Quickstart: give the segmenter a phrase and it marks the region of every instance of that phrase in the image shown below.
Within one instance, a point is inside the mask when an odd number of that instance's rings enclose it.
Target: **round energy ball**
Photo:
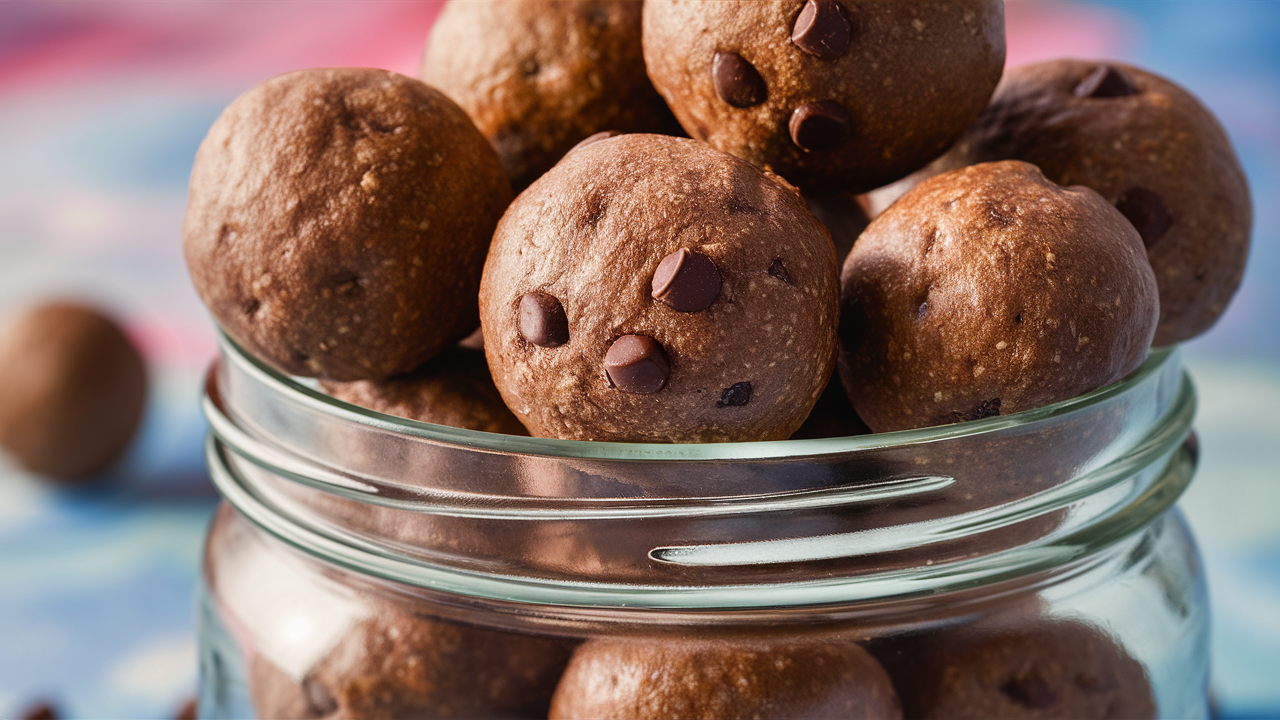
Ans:
[[[1051,181],[1063,185],[1083,185],[1096,191],[1128,218],[1141,235],[1159,287],[1161,316],[1153,344],[1164,345],[1185,341],[1206,331],[1222,315],[1242,280],[1250,243],[1252,208],[1247,180],[1226,134],[1212,113],[1185,89],[1158,75],[1133,66],[1106,61],[1064,59],[1019,66],[1007,71],[985,112],[944,156],[902,183],[875,193],[882,205],[923,178],[970,164],[1009,159],[1021,160],[1037,165]]]
[[[381,380],[345,382],[321,381],[321,387],[332,396],[346,402],[379,412],[419,421],[478,431],[527,436],[527,431],[505,405],[489,374],[483,351],[458,345],[446,350],[421,367],[409,373]]]
[[[831,192],[863,192],[903,177],[941,154],[985,107],[1001,75],[1005,56],[1003,3],[993,0],[910,2],[827,0],[748,2],[650,0],[645,3],[643,45],[650,78],[689,135],[775,172],[802,188]]]
[[[497,150],[518,192],[552,167],[577,142],[599,131],[660,132],[679,128],[646,75],[641,46],[641,0],[523,0],[519,2],[450,2],[433,24],[419,76],[451,97],[466,111]]]
[[[59,302],[41,305],[14,317],[0,332],[0,445],[21,468],[50,479],[68,482],[91,476],[105,469],[124,452],[142,419],[146,396],[146,368],[141,354],[115,323],[95,309],[79,304]]]
[[[287,373],[346,381],[380,378],[412,370],[476,327],[475,298],[491,231],[511,197],[509,183],[496,154],[460,108],[442,94],[419,81],[387,71],[353,68],[297,71],[261,83],[237,98],[219,117],[200,146],[191,178],[183,235],[187,263],[195,287],[222,329],[250,352]]]
[[[821,392],[834,361],[838,293],[833,246],[829,236],[794,188],[738,159],[696,141],[656,135],[623,135],[582,145],[516,199],[498,226],[485,268],[480,297],[484,345],[494,380],[507,404],[534,436],[605,441],[704,442],[785,439],[801,424]]]
[[[1139,235],[1121,213],[1091,189],[1058,187],[1027,162],[1008,161],[970,166],[926,180],[883,212],[859,238],[843,267],[840,374],[857,414],[876,432],[914,428],[1009,414],[1061,401],[1120,380],[1145,360],[1159,311],[1155,280]]]
[[[899,699],[883,667],[865,650],[850,640],[825,642],[792,638],[603,639],[588,641],[575,651],[553,697],[549,717],[555,720],[610,718],[627,719],[704,718],[902,718]]]

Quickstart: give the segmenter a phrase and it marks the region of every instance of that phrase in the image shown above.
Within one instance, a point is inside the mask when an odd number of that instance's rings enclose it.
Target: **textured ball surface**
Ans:
[[[861,2],[853,0],[746,2],[649,0],[644,11],[644,55],[651,79],[689,135],[779,174],[800,187],[825,192],[861,192],[889,183],[925,165],[944,151],[986,105],[1000,77],[1005,55],[1003,3],[986,0],[927,2]]]
[[[927,180],[879,215],[859,238],[843,267],[840,374],[857,414],[876,432],[914,428],[1014,413],[1060,401],[1118,381],[1145,360],[1159,310],[1155,280],[1138,234],[1116,209],[1087,187],[1060,188],[1027,163],[1009,161],[971,166]]]
[[[146,396],[146,368],[141,354],[114,322],[91,307],[68,303],[49,303],[32,309],[14,318],[0,331],[0,445],[25,470],[59,481],[72,481],[93,475],[105,469],[126,449],[142,418]]]
[[[481,316],[485,348],[494,379],[507,404],[536,437],[613,441],[698,442],[785,439],[801,424],[823,388],[834,359],[837,300],[834,252],[827,230],[809,213],[795,189],[738,159],[691,140],[654,135],[624,135],[584,145],[518,197],[496,230],[481,287]]]
[[[196,155],[183,230],[187,263],[195,287],[224,331],[249,351],[287,373],[341,380],[376,379],[412,370],[477,326],[475,295],[491,231],[510,199],[509,183],[496,154],[460,108],[443,95],[416,80],[380,69],[303,70],[267,80],[238,97],[216,120]]]
[[[527,187],[578,142],[599,131],[654,132],[678,129],[664,101],[654,90],[646,74],[641,47],[641,0],[522,0],[518,2],[450,2],[433,24],[419,76],[457,101],[496,148],[517,190]]]

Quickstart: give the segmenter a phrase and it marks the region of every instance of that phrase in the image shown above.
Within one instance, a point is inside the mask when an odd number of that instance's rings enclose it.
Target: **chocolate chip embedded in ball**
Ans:
[[[1078,97],[1109,98],[1123,97],[1138,94],[1139,91],[1130,78],[1122,71],[1114,66],[1104,64],[1099,66],[1074,88],[1074,94]]]
[[[851,41],[852,27],[847,11],[837,0],[808,0],[797,18],[792,31],[791,40],[798,48],[811,55],[827,60],[835,59],[846,52]]]
[[[765,82],[753,65],[736,53],[717,51],[713,59],[712,70],[715,90],[719,97],[733,107],[744,108],[760,104],[767,98],[767,88]]]
[[[1120,194],[1115,203],[1116,208],[1131,222],[1142,238],[1145,246],[1149,249],[1158,241],[1164,237],[1172,222],[1172,215],[1158,194],[1143,187],[1134,187]]]
[[[652,338],[642,335],[624,335],[616,340],[610,347],[604,359],[604,366],[611,381],[620,391],[645,394],[658,392],[665,385],[670,373],[670,364],[662,345]]]
[[[116,323],[91,307],[70,303],[49,303],[15,316],[0,332],[0,445],[21,468],[53,480],[71,482],[92,476],[105,469],[124,452],[142,419],[146,396],[146,370],[142,356]]]
[[[703,253],[683,248],[664,257],[656,269],[651,284],[653,297],[674,309],[683,312],[698,312],[710,306],[719,295],[721,288],[721,276],[713,261]]]
[[[746,381],[736,383],[722,391],[720,398],[716,403],[718,407],[741,407],[746,405],[750,402],[752,395],[752,387],[751,383]]]
[[[849,115],[838,103],[829,100],[803,104],[794,111],[789,121],[789,129],[791,137],[796,146],[806,151],[830,151],[840,146],[848,137],[851,131],[851,121]]]
[[[564,308],[558,299],[545,293],[531,292],[522,296],[519,306],[519,332],[528,342],[539,347],[550,348],[557,347],[569,341],[568,321]]]

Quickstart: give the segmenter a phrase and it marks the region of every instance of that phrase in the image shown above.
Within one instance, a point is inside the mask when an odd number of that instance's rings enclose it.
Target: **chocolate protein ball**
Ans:
[[[747,2],[648,0],[644,14],[644,53],[649,75],[687,132],[693,137],[773,171],[802,187],[831,192],[862,192],[900,178],[939,156],[985,107],[1001,75],[1005,54],[1003,4],[992,0],[913,2],[908,3],[843,0]]]
[[[801,639],[672,638],[668,639],[596,639],[583,644],[575,652],[553,697],[549,717],[555,720],[602,718],[646,720],[685,718],[902,718],[899,701],[885,671],[873,657],[852,641],[821,642]]]
[[[1083,622],[1039,617],[997,625],[981,623],[928,633],[895,647],[889,642],[879,652],[900,690],[905,718],[1025,718],[1102,719],[1155,718],[1156,706],[1144,667],[1103,631]]]
[[[425,422],[472,430],[527,436],[527,431],[505,405],[488,371],[483,351],[459,346],[452,347],[413,372],[385,379],[344,383],[325,381],[320,384],[326,392],[343,401],[383,413]]]
[[[882,213],[861,236],[843,267],[840,374],[857,414],[876,432],[928,426],[1014,413],[1064,400],[1117,381],[1143,363],[1159,312],[1155,281],[1138,233],[1113,206],[1087,187],[1060,188],[1027,163],[1007,161],[970,166],[925,181]]]
[[[1241,282],[1249,247],[1253,212],[1247,182],[1229,139],[1213,114],[1186,90],[1160,76],[1132,66],[1107,61],[1057,60],[1010,68],[999,85],[989,107],[947,154],[898,187],[876,192],[882,204],[924,177],[968,164],[1016,158],[1039,166],[1047,178],[1061,185],[1082,185],[1095,190],[1130,220],[1142,238],[1159,286],[1161,317],[1153,343],[1165,345],[1187,340],[1207,330],[1223,312]]]
[[[489,365],[503,398],[534,436],[607,441],[701,442],[785,439],[801,424],[822,390],[833,363],[837,301],[834,254],[828,233],[806,208],[797,191],[779,179],[697,141],[654,135],[621,135],[576,148],[513,203],[495,233],[481,286],[481,319]]]
[[[35,307],[12,318],[0,332],[0,445],[21,468],[50,479],[68,482],[92,476],[105,469],[123,453],[138,428],[145,406],[147,378],[143,357],[117,324],[92,307],[73,303],[57,302]]]
[[[531,0],[518,2],[450,2],[433,24],[419,76],[457,101],[497,150],[517,190],[523,189],[549,169],[574,144],[598,131],[663,132],[679,128],[646,75],[641,47],[641,0]]]
[[[422,617],[383,603],[377,616],[360,622],[313,668],[300,679],[292,678],[263,655],[256,655],[250,665],[249,687],[251,699],[259,718],[545,718],[552,693],[572,648],[561,641],[474,628]]]
[[[388,71],[355,68],[299,71],[273,78],[245,92],[222,113],[199,148],[192,174],[183,233],[187,263],[196,289],[224,331],[247,350],[287,373],[339,380],[375,379],[410,371],[476,327],[475,295],[489,236],[510,198],[509,182],[494,151],[455,103],[421,82]]]

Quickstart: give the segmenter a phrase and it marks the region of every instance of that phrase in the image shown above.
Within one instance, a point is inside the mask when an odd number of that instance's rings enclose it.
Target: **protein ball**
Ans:
[[[343,401],[383,413],[419,421],[478,431],[516,435],[527,435],[527,431],[505,405],[490,375],[482,351],[455,345],[413,372],[381,380],[342,383],[323,381],[320,386],[331,395]]]
[[[914,428],[1014,413],[1060,401],[1118,381],[1139,366],[1146,357],[1159,309],[1155,280],[1138,233],[1113,206],[1087,187],[1060,188],[1027,163],[1007,161],[970,166],[927,180],[888,208],[862,234],[843,266],[840,375],[857,414],[876,432]]]
[[[476,328],[475,296],[489,237],[511,196],[508,180],[496,154],[460,108],[442,94],[420,82],[388,71],[354,68],[298,71],[270,79],[239,96],[216,120],[196,155],[183,230],[187,264],[197,290],[224,331],[250,352],[288,373],[344,381],[382,378],[412,370]]]
[[[901,693],[906,718],[1074,718],[1087,719],[1156,717],[1156,705],[1144,667],[1103,631],[1083,622],[1032,616],[996,624],[985,623],[924,634],[895,648],[892,643],[881,651],[898,655],[884,661]]]
[[[141,422],[146,400],[147,375],[143,357],[115,322],[89,306],[58,302],[41,305],[14,317],[0,333],[0,444],[21,468],[53,480],[69,482],[95,475],[113,463],[126,449]]]
[[[464,626],[424,617],[383,602],[376,616],[358,623],[318,664],[296,680],[262,655],[254,656],[248,679],[250,697],[260,718],[543,718],[571,647],[562,641]]]
[[[553,166],[573,145],[599,131],[660,132],[679,128],[646,75],[641,46],[641,0],[523,0],[519,2],[450,2],[433,24],[419,76],[457,101],[497,150],[516,190],[522,190]]]
[[[534,436],[605,441],[698,442],[786,439],[803,421],[822,390],[833,363],[837,302],[834,253],[827,231],[808,211],[796,189],[740,160],[693,140],[634,134],[600,140],[575,150],[513,202],[496,231],[481,286],[481,319],[488,362],[503,399]]]
[[[851,641],[820,642],[800,638],[595,639],[577,648],[553,696],[549,717],[555,720],[610,718],[648,720],[683,718],[902,718],[899,700],[884,669],[869,653]]]
[[[1130,65],[1106,61],[1064,59],[1020,66],[1007,71],[987,109],[947,154],[898,186],[876,191],[881,205],[923,178],[964,165],[1012,158],[1036,164],[1055,184],[1088,186],[1116,206],[1136,228],[1142,238],[1159,287],[1161,316],[1153,343],[1160,346],[1185,341],[1208,330],[1223,313],[1241,282],[1250,246],[1252,207],[1247,180],[1226,134],[1212,113],[1185,89],[1158,75]]]
[[[830,192],[863,192],[900,178],[939,156],[985,107],[1001,75],[1005,54],[1003,3],[990,0],[894,2],[839,0],[750,2],[648,0],[644,13],[644,54],[650,77],[690,136],[773,171],[802,188]]]

